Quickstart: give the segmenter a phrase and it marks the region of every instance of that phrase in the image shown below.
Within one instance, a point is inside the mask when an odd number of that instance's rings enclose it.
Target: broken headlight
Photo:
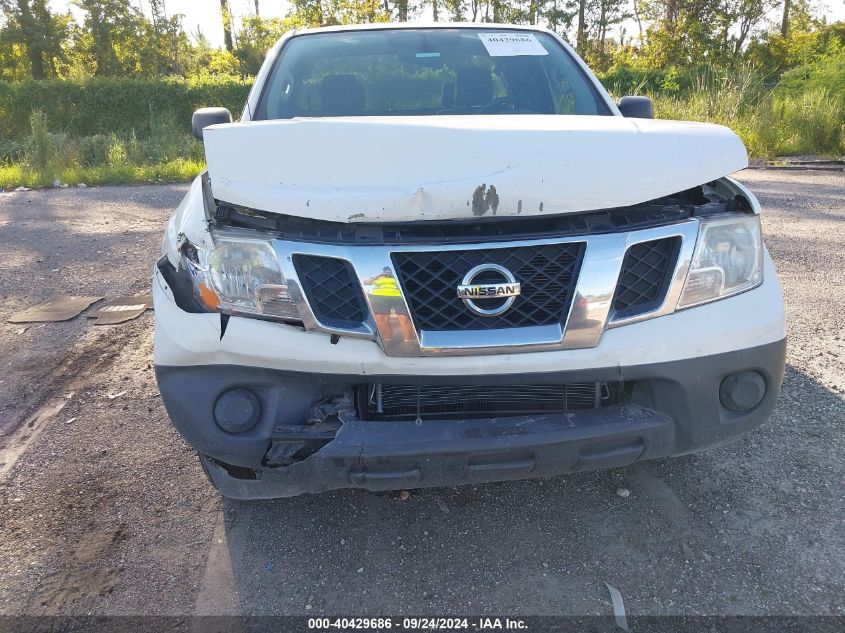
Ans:
[[[680,308],[690,307],[730,296],[755,288],[762,283],[763,249],[759,215],[743,215],[701,220],[698,239],[690,268],[678,306]]]
[[[287,320],[300,320],[300,315],[290,294],[275,252],[269,241],[216,235],[214,250],[198,249],[192,246],[186,248],[183,257],[191,274],[196,298],[207,310],[234,315],[252,315]]]

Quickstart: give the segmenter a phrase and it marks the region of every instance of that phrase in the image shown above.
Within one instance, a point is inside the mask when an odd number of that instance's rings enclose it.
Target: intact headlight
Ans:
[[[734,295],[754,288],[762,283],[763,249],[759,215],[743,215],[702,220],[698,239],[692,261],[678,307],[683,308],[701,304]]]
[[[197,299],[209,310],[234,315],[254,315],[289,320],[300,320],[300,315],[290,294],[275,252],[269,241],[216,235],[214,250],[191,249],[186,252],[184,258],[190,271]]]

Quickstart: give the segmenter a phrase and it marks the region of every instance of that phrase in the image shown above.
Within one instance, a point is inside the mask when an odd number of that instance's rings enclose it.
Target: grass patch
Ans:
[[[0,145],[0,187],[10,190],[19,186],[32,187],[53,187],[56,183],[74,186],[83,183],[90,185],[144,183],[183,182],[191,179],[204,169],[204,157],[201,143],[177,127],[171,117],[158,115],[149,120],[146,136],[140,137],[133,131],[125,135],[114,134],[73,137],[65,133],[50,133],[45,115],[37,110],[30,116],[30,135],[22,142],[8,142]]]
[[[0,166],[0,187],[8,190],[21,186],[30,187],[52,187],[56,180],[69,186],[77,186],[80,182],[89,185],[171,183],[189,181],[199,174],[205,167],[204,162],[188,159],[178,158],[157,164],[134,165],[130,164],[93,166],[89,167],[79,166],[66,168],[53,175],[35,171],[23,165]]]
[[[675,95],[652,93],[657,118],[709,122],[723,125],[735,131],[743,141],[751,157],[769,159],[782,156],[809,154],[832,156],[845,153],[845,95],[808,82],[800,86],[784,83],[772,88],[753,69],[738,69],[730,73],[704,70],[693,76],[689,90]]]
[[[656,117],[669,119],[703,121],[724,125],[735,131],[743,141],[751,157],[766,158],[806,154],[833,156],[845,153],[845,100],[822,89],[815,89],[796,95],[770,92],[743,104],[739,95],[729,95],[727,99],[715,101],[708,93],[692,93],[684,98],[653,96]]]

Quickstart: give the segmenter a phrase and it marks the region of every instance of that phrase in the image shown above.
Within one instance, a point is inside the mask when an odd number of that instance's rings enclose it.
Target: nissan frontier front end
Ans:
[[[237,123],[222,108],[205,108],[194,115],[195,132],[204,142],[208,168],[192,185],[169,223],[154,278],[156,371],[162,397],[175,426],[197,452],[211,481],[226,496],[243,499],[282,496],[344,488],[383,490],[536,477],[629,464],[718,446],[759,425],[769,416],[781,386],[785,354],[784,306],[777,277],[762,240],[759,202],[729,175],[747,166],[746,150],[737,135],[722,126],[652,119],[649,100],[628,96],[615,103],[576,53],[556,35],[540,28],[469,24],[422,26],[378,24],[287,33],[268,55]]]

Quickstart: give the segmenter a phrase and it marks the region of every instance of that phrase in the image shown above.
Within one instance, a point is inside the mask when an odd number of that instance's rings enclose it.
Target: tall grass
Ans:
[[[786,94],[775,94],[766,102],[760,117],[759,137],[770,139],[769,145],[774,155],[787,155],[819,153],[832,155],[845,153],[845,95],[835,95],[825,88],[814,88],[798,95]]]
[[[845,152],[845,95],[835,94],[822,87],[808,87],[802,91],[767,87],[765,79],[750,69],[739,69],[729,73],[703,70],[693,77],[690,88],[683,94],[674,96],[651,94],[655,104],[655,113],[658,118],[710,122],[730,127],[741,137],[752,157],[769,158],[800,154],[836,155]]]
[[[203,162],[179,158],[161,164],[82,167],[69,167],[56,172],[55,180],[38,173],[22,165],[0,165],[0,188],[11,189],[19,186],[30,187],[45,187],[52,186],[56,180],[71,187],[82,183],[90,185],[187,182],[200,173],[205,166]]]
[[[31,133],[26,151],[28,164],[38,172],[49,174],[54,169],[57,153],[57,146],[56,139],[49,132],[46,117],[41,111],[31,113],[30,122]]]
[[[39,110],[30,115],[30,133],[23,142],[0,145],[0,187],[4,188],[63,185],[152,182],[173,182],[189,180],[204,168],[204,158],[201,144],[175,124],[175,120],[166,113],[152,116],[143,136],[139,136],[134,130],[127,134],[94,135],[74,138],[64,133],[49,132],[46,116]]]

